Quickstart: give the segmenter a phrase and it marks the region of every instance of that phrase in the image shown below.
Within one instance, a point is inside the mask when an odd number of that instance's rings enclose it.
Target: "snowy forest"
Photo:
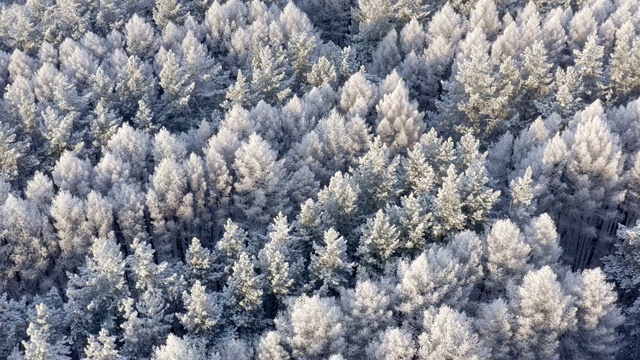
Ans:
[[[109,0],[0,0],[0,359],[19,360],[237,360],[277,360],[640,359],[640,0]]]

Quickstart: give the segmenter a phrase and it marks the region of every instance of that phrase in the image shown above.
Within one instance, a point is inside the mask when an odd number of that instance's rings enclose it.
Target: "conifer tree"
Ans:
[[[24,360],[63,360],[70,359],[69,355],[70,351],[66,343],[66,339],[51,343],[51,336],[50,311],[46,305],[39,303],[36,307],[36,319],[30,323],[27,329],[27,333],[29,340],[22,343],[25,349]]]
[[[436,237],[441,237],[453,230],[462,230],[466,219],[462,211],[463,202],[460,197],[457,187],[457,175],[453,164],[447,169],[447,175],[444,179],[441,187],[437,193],[434,204],[433,217],[434,223],[433,228],[433,232]]]
[[[588,37],[582,51],[574,50],[575,62],[576,70],[580,80],[580,97],[586,102],[590,102],[598,98],[604,89],[603,69],[604,47],[598,44],[596,35],[593,34]]]
[[[511,297],[512,305],[515,310],[515,323],[514,340],[515,346],[520,356],[527,359],[548,358],[559,358],[560,339],[567,329],[575,325],[575,308],[571,303],[571,297],[564,294],[556,275],[550,267],[546,266],[538,270],[531,271],[525,276],[522,284]]]
[[[202,246],[200,240],[196,238],[193,238],[189,247],[185,255],[185,260],[188,270],[188,279],[190,284],[193,285],[197,280],[205,286],[210,285],[215,281],[217,276],[213,261],[214,260],[210,250]]]
[[[263,301],[262,276],[256,275],[253,262],[246,252],[242,252],[239,256],[238,260],[234,263],[231,275],[227,281],[225,291],[229,299],[229,304],[232,308],[233,320],[238,327],[249,328],[256,322],[260,322],[259,310],[261,310]]]
[[[124,360],[125,358],[121,355],[120,355],[115,343],[117,337],[109,335],[108,331],[102,329],[97,337],[93,335],[90,336],[84,351],[86,360]]]
[[[311,261],[309,270],[312,278],[321,293],[336,292],[349,281],[352,270],[353,264],[349,262],[347,255],[347,248],[345,240],[338,232],[331,228],[324,232],[323,241],[324,245],[313,243],[314,252],[311,256]]]
[[[282,189],[284,178],[283,162],[277,159],[277,154],[266,141],[254,133],[249,138],[236,152],[233,167],[235,171],[237,180],[234,185],[235,193],[233,197],[235,206],[244,217],[247,224],[252,224],[251,228],[268,224],[269,220],[283,210]]]
[[[186,313],[178,315],[180,321],[185,328],[190,334],[199,335],[210,333],[220,320],[221,314],[221,308],[215,304],[215,300],[211,294],[207,293],[205,287],[201,285],[197,279],[187,294],[186,290],[183,294],[183,300],[185,305]]]
[[[390,147],[395,152],[404,152],[414,144],[419,138],[425,128],[423,121],[424,114],[419,112],[417,102],[410,102],[407,88],[402,80],[395,88],[391,94],[385,95],[376,107],[378,114],[378,124],[375,132],[381,137],[382,141]]]
[[[424,313],[423,327],[424,331],[418,338],[418,349],[417,354],[419,359],[424,360],[437,359],[449,356],[453,358],[473,358],[483,356],[485,351],[477,335],[472,328],[470,320],[465,315],[445,305],[441,307],[428,310]]]
[[[487,285],[493,290],[500,294],[509,280],[516,281],[526,273],[528,269],[527,262],[531,248],[524,240],[519,228],[509,220],[498,220],[492,227],[486,239],[486,245],[487,267],[489,271]]]
[[[345,336],[345,329],[342,323],[344,314],[333,298],[326,298],[316,295],[312,297],[302,295],[291,302],[288,311],[275,321],[278,332],[282,333],[287,344],[291,347],[293,356],[317,360],[325,358],[332,354],[341,352],[346,347]]]
[[[574,277],[569,277],[568,283],[569,291],[576,299],[576,329],[563,338],[562,345],[565,351],[572,353],[584,358],[598,358],[615,356],[621,345],[620,334],[617,329],[625,320],[619,309],[615,304],[617,296],[613,289],[613,284],[607,283],[605,275],[599,267],[594,269],[587,269]]]
[[[130,293],[125,282],[125,262],[118,246],[114,238],[96,238],[91,246],[90,253],[87,257],[85,266],[79,269],[79,274],[69,274],[69,283],[66,290],[68,301],[65,305],[67,320],[72,326],[71,338],[75,343],[89,334],[98,333],[101,328],[111,330],[115,328],[115,321],[119,303]]]
[[[252,72],[251,89],[254,103],[263,100],[272,104],[281,103],[288,98],[291,91],[290,87],[293,81],[291,76],[287,67],[287,61],[285,52],[280,48],[273,48],[269,45],[265,46],[257,46],[252,61]]]
[[[400,246],[399,232],[395,226],[391,224],[389,219],[383,210],[379,210],[374,217],[369,219],[364,226],[360,240],[360,244],[358,248],[358,253],[362,258],[363,262],[375,268],[383,268],[385,264],[397,251]]]
[[[125,321],[119,326],[123,331],[123,341],[122,352],[130,357],[148,356],[152,349],[153,344],[160,342],[166,336],[169,331],[169,321],[170,315],[167,315],[168,305],[164,298],[162,291],[156,288],[152,288],[146,290],[139,295],[137,301],[131,298],[124,299],[121,303],[119,309]]]
[[[389,359],[408,360],[413,359],[416,351],[414,343],[411,333],[403,329],[397,328],[387,328],[384,332],[380,333],[379,338],[368,346],[366,350],[371,359],[377,359],[384,360]]]

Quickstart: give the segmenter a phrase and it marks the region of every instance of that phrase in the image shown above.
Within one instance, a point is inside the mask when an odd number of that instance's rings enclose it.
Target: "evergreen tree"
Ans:
[[[164,28],[168,22],[179,23],[183,16],[183,12],[182,5],[176,0],[155,0],[155,6],[153,9],[153,19],[156,25],[160,28]]]
[[[270,331],[261,337],[258,347],[258,360],[289,360],[290,358],[288,353],[281,344],[281,338],[277,331]]]
[[[203,344],[196,339],[187,336],[180,338],[173,334],[169,334],[164,345],[155,348],[151,359],[156,360],[201,360],[205,359],[205,350]]]
[[[336,71],[333,65],[327,58],[323,56],[312,66],[311,71],[307,77],[307,82],[312,86],[316,87],[320,87],[326,84],[332,86],[335,84],[337,75],[336,76]]]
[[[108,331],[102,329],[97,337],[92,335],[88,338],[88,342],[84,351],[86,360],[124,360],[125,358],[119,354],[115,344],[116,340],[115,336],[110,336]]]
[[[36,307],[36,320],[30,323],[27,329],[27,333],[29,340],[22,343],[25,349],[24,360],[62,360],[71,359],[68,355],[70,352],[65,339],[51,344],[51,326],[49,316],[49,310],[45,304],[38,304]]]
[[[360,239],[360,245],[358,249],[358,254],[362,257],[362,261],[366,264],[378,269],[383,268],[385,264],[397,251],[400,246],[400,235],[395,226],[391,224],[389,219],[383,210],[379,210],[374,217],[369,219],[362,230],[362,235]]]
[[[233,266],[233,271],[227,282],[225,292],[228,296],[234,321],[238,327],[245,328],[251,328],[254,322],[260,322],[260,317],[259,310],[261,310],[263,301],[262,276],[256,275],[253,262],[245,252],[242,252]]]
[[[531,271],[525,276],[522,283],[512,296],[512,305],[515,310],[515,319],[516,327],[514,333],[514,343],[519,355],[524,359],[559,358],[560,339],[567,329],[575,325],[575,314],[576,310],[571,303],[571,297],[564,294],[556,275],[550,267],[546,266],[538,270]]]
[[[123,333],[123,341],[122,352],[130,357],[148,356],[151,352],[153,344],[159,343],[167,334],[170,328],[169,323],[170,315],[167,315],[168,305],[164,298],[162,291],[156,288],[152,288],[142,292],[136,301],[131,298],[124,299],[121,303],[119,309],[125,321],[119,325]]]
[[[377,97],[377,87],[366,78],[364,68],[360,68],[359,71],[350,76],[344,84],[341,92],[340,103],[341,108],[350,115],[353,116],[357,115],[364,118],[372,108]]]
[[[185,290],[183,294],[183,300],[185,305],[186,313],[177,316],[185,328],[190,334],[200,335],[212,332],[213,329],[219,322],[221,314],[221,308],[216,305],[213,296],[206,292],[204,285],[203,287],[197,279],[188,294]]]
[[[425,126],[422,119],[425,114],[418,112],[418,106],[416,102],[410,102],[406,85],[401,81],[395,88],[391,94],[385,95],[376,108],[378,112],[378,124],[376,132],[387,145],[395,152],[404,152],[413,145],[417,141],[424,130]]]
[[[468,302],[469,295],[480,279],[483,273],[481,264],[482,246],[476,235],[470,232],[465,232],[456,236],[448,246],[435,246],[424,252],[413,261],[401,260],[398,265],[397,274],[399,280],[396,289],[400,299],[397,308],[409,319],[416,323],[420,318],[423,311],[430,307],[446,304],[455,308],[460,308]]]
[[[342,305],[345,315],[345,320],[346,334],[351,347],[346,350],[346,354],[357,356],[363,348],[370,343],[375,334],[383,329],[392,323],[393,310],[391,310],[392,300],[388,292],[379,284],[370,280],[357,281],[354,289],[347,289],[341,293],[341,299]]]
[[[495,291],[498,295],[509,280],[516,281],[528,271],[527,261],[532,248],[525,242],[521,233],[517,226],[508,220],[498,220],[492,227],[486,239],[486,245],[487,267],[489,271],[487,282],[488,287]]]
[[[314,252],[311,256],[311,262],[309,266],[309,270],[312,278],[319,290],[320,293],[335,292],[345,285],[349,281],[353,265],[347,258],[347,248],[345,240],[341,235],[332,228],[324,232],[323,245],[313,243]]]
[[[477,335],[473,330],[471,322],[465,315],[445,305],[439,308],[435,308],[425,311],[423,325],[424,332],[418,337],[418,358],[422,360],[437,359],[445,357],[458,358],[479,358],[484,356],[485,351]]]
[[[481,304],[478,310],[478,314],[474,320],[474,326],[483,343],[495,359],[509,359],[513,357],[513,335],[514,319],[508,304],[501,297],[492,302]]]
[[[580,80],[580,96],[585,102],[590,102],[598,98],[604,89],[603,69],[604,47],[597,44],[597,35],[593,34],[588,37],[582,51],[574,50],[576,70]]]
[[[290,87],[293,81],[289,71],[285,52],[280,48],[275,49],[270,46],[258,46],[254,51],[254,55],[252,61],[252,71],[251,90],[254,104],[261,100],[274,104],[282,102],[288,98],[291,91]]]
[[[233,197],[235,206],[244,217],[246,223],[254,229],[259,226],[268,224],[269,220],[283,210],[282,189],[284,178],[284,170],[282,161],[277,160],[277,155],[267,142],[254,132],[249,138],[236,152],[233,167],[235,171],[237,180],[234,185],[235,193]]]
[[[210,250],[202,246],[200,240],[196,238],[193,238],[190,245],[185,254],[185,261],[188,271],[188,280],[192,286],[197,280],[205,286],[212,285],[216,279],[217,275],[215,266],[213,262],[214,258]]]
[[[556,230],[555,224],[548,214],[544,213],[532,219],[528,226],[524,228],[524,240],[531,248],[531,261],[536,267],[551,266],[555,266],[559,260],[562,250],[559,245],[559,236]]]
[[[453,230],[462,230],[466,219],[462,211],[463,203],[458,192],[457,185],[457,177],[453,163],[448,169],[446,178],[445,176],[442,186],[437,193],[434,204],[433,218],[434,222],[433,228],[433,232],[436,237],[441,237]]]
[[[79,341],[90,334],[96,334],[102,329],[113,330],[115,326],[118,304],[128,295],[129,291],[125,282],[125,261],[114,238],[96,238],[91,246],[90,253],[87,257],[85,266],[81,267],[78,274],[69,274],[69,281],[66,291],[68,301],[65,305],[67,320],[72,326],[71,336],[75,345],[80,345]]]
[[[291,302],[288,311],[276,319],[276,327],[292,350],[292,355],[297,358],[322,359],[339,352],[345,348],[345,329],[342,323],[344,315],[333,298],[324,298],[316,295],[312,297],[302,295]]]
[[[405,330],[397,328],[389,328],[380,334],[378,340],[371,343],[366,350],[371,359],[378,359],[385,360],[389,359],[408,360],[413,359],[416,351],[413,339],[411,333]]]
[[[612,284],[606,282],[605,275],[600,268],[586,270],[574,277],[569,277],[569,291],[575,298],[577,329],[571,332],[569,336],[564,337],[562,343],[565,352],[571,353],[578,357],[592,359],[615,356],[621,345],[620,334],[616,329],[625,322],[619,308],[615,304],[617,297]]]

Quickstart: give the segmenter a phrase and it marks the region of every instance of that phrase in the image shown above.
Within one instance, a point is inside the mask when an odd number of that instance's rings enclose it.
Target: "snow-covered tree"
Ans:
[[[72,359],[68,356],[70,351],[65,339],[53,343],[51,337],[50,311],[46,305],[39,303],[36,307],[36,319],[30,323],[27,329],[27,333],[29,340],[22,343],[25,349],[24,360],[61,360]]]
[[[527,263],[531,248],[524,240],[519,228],[509,220],[498,220],[492,227],[486,239],[486,250],[488,274],[487,285],[492,289],[499,293],[510,280],[516,281],[526,273],[528,269]]]
[[[211,294],[207,293],[205,287],[201,285],[199,281],[196,281],[188,293],[186,292],[182,293],[186,311],[184,314],[178,315],[179,320],[188,332],[196,335],[210,333],[218,323],[221,315],[221,308],[215,302],[215,300]]]
[[[263,298],[262,282],[263,280],[262,276],[256,274],[253,261],[246,252],[242,252],[233,266],[231,275],[227,281],[225,291],[229,299],[234,315],[233,319],[239,327],[250,327],[253,321],[257,321],[261,320],[256,314],[262,308]]]
[[[367,348],[367,354],[372,359],[386,360],[388,359],[409,360],[413,359],[416,351],[412,334],[405,330],[397,328],[390,328],[379,334],[378,340],[372,342]]]
[[[397,251],[400,246],[400,235],[397,229],[390,221],[388,217],[383,210],[379,210],[374,217],[369,219],[362,230],[362,235],[360,239],[360,244],[358,249],[358,253],[362,258],[363,262],[375,268],[383,268],[385,264]]]
[[[79,269],[79,274],[69,274],[69,281],[66,291],[68,301],[65,305],[67,320],[72,326],[72,338],[74,342],[90,334],[96,334],[103,328],[108,330],[114,329],[119,304],[129,293],[125,280],[125,262],[119,247],[114,238],[96,238],[90,248],[90,256],[87,256],[85,265]]]
[[[277,154],[266,141],[256,134],[252,134],[247,141],[236,152],[233,167],[236,175],[234,203],[246,223],[253,229],[265,225],[282,210],[286,210],[283,206],[282,195],[284,176],[283,162],[277,159]]]
[[[197,339],[191,338],[187,336],[180,338],[173,334],[169,334],[164,345],[156,347],[151,358],[154,360],[205,360],[205,352],[204,345],[200,343]]]
[[[417,141],[424,130],[425,126],[422,120],[424,114],[418,111],[418,104],[409,100],[408,91],[405,84],[401,81],[395,88],[391,94],[385,95],[376,107],[378,114],[378,124],[375,132],[381,137],[382,141],[390,147],[393,151],[402,152],[411,147]]]
[[[445,305],[441,307],[432,308],[424,312],[423,328],[424,332],[419,335],[418,340],[418,349],[417,354],[419,359],[424,360],[446,358],[446,357],[475,359],[484,357],[486,353],[478,336],[473,329],[470,319],[464,314]]]
[[[85,356],[83,359],[90,360],[123,360],[125,359],[119,352],[116,345],[116,337],[109,335],[108,331],[101,329],[97,337],[92,335],[87,339],[87,345],[84,350]]]
[[[313,244],[314,254],[311,255],[310,271],[313,280],[317,283],[320,293],[324,293],[338,290],[348,283],[352,270],[353,264],[349,262],[347,255],[347,246],[344,238],[336,231],[332,228],[324,232],[323,244]]]
[[[605,357],[613,357],[622,345],[620,334],[617,329],[625,320],[616,304],[617,296],[613,288],[613,284],[606,282],[605,275],[600,268],[586,270],[574,277],[569,277],[569,291],[575,298],[577,328],[562,340],[563,351],[585,359],[595,359]]]
[[[293,356],[297,358],[322,359],[332,354],[339,353],[345,348],[345,328],[342,323],[344,315],[333,298],[326,298],[316,295],[312,297],[302,295],[291,302],[287,311],[276,319],[276,327],[283,336],[284,341],[291,347]]]
[[[520,357],[527,359],[552,358],[559,358],[560,340],[567,330],[575,325],[576,308],[572,305],[571,296],[565,295],[556,275],[550,267],[546,266],[538,270],[532,270],[525,276],[523,282],[514,293],[511,300],[515,313],[515,319],[514,342],[516,350]]]

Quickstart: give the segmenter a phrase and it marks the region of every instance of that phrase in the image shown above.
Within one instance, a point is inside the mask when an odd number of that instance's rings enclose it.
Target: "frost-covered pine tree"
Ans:
[[[65,338],[53,343],[51,337],[50,311],[46,305],[42,304],[36,304],[36,319],[29,324],[26,332],[29,337],[29,341],[22,341],[25,351],[24,360],[63,360],[72,359],[67,355],[71,354]]]
[[[233,316],[233,320],[238,327],[250,329],[254,322],[260,322],[261,320],[259,312],[262,308],[263,300],[263,292],[262,287],[263,277],[256,274],[253,261],[246,252],[242,252],[239,256],[238,260],[233,264],[232,273],[228,279],[226,284],[225,291]]]
[[[418,104],[414,101],[410,101],[408,91],[403,80],[394,89],[392,93],[385,95],[376,107],[378,114],[378,124],[376,130],[376,134],[380,136],[381,140],[391,148],[395,152],[404,152],[411,147],[419,138],[425,128],[423,121],[424,114],[418,111]]]
[[[265,46],[255,45],[254,53],[251,65],[252,67],[251,93],[253,98],[253,102],[256,103],[262,100],[272,104],[280,103],[287,99],[291,92],[290,86],[293,82],[293,78],[288,67],[288,61],[286,57],[286,53],[280,48],[274,48],[268,45]]]
[[[353,265],[348,259],[347,254],[347,246],[344,238],[336,231],[332,228],[324,232],[323,244],[313,244],[314,252],[311,256],[311,261],[309,267],[313,284],[318,288],[320,293],[336,292],[342,287],[346,285],[350,279]]]
[[[531,263],[538,267],[549,266],[556,266],[563,250],[559,247],[559,236],[556,230],[556,226],[551,218],[548,214],[544,213],[532,219],[528,225],[524,229],[524,240],[531,248]]]
[[[334,299],[316,296],[310,297],[305,294],[292,300],[287,311],[281,314],[275,321],[278,332],[282,334],[284,341],[291,347],[293,357],[317,360],[325,358],[332,354],[339,353],[346,347],[345,334],[346,329],[342,323],[344,315]]]
[[[387,290],[380,284],[370,280],[357,281],[354,289],[347,289],[341,293],[341,303],[345,316],[346,335],[351,346],[344,354],[349,355],[358,356],[359,352],[375,337],[375,334],[391,324],[393,315],[391,297]]]
[[[419,335],[418,340],[418,349],[417,354],[419,359],[424,360],[433,360],[445,357],[458,358],[482,358],[486,353],[478,336],[473,329],[470,319],[464,314],[445,305],[441,307],[432,308],[424,312],[423,328],[424,332]]]
[[[378,44],[372,55],[372,63],[370,67],[370,72],[379,77],[384,77],[397,67],[401,60],[401,55],[398,46],[398,34],[396,30],[392,28],[388,33]]]
[[[521,285],[512,295],[511,305],[514,309],[515,317],[514,343],[517,352],[523,359],[559,358],[560,340],[567,330],[574,326],[576,310],[571,301],[571,296],[565,294],[559,282],[556,275],[550,267],[546,266],[538,270],[531,271],[525,276]]]
[[[289,360],[290,358],[289,354],[282,345],[282,341],[281,337],[277,331],[270,331],[261,337],[258,347],[258,360]]]
[[[155,348],[153,353],[151,359],[156,360],[204,360],[206,352],[204,346],[197,338],[193,338],[186,336],[180,338],[173,334],[169,334],[164,344]]]
[[[498,294],[502,292],[509,281],[516,281],[522,277],[527,272],[528,268],[527,264],[531,248],[524,240],[520,229],[513,223],[509,220],[497,220],[493,225],[486,239],[486,245],[487,267],[489,271],[487,281],[487,286]]]
[[[376,137],[370,146],[369,151],[358,160],[358,167],[352,170],[354,180],[360,190],[358,209],[365,214],[372,213],[395,201],[398,184],[398,161],[394,159],[392,151],[383,143],[379,137]]]
[[[123,335],[123,341],[122,352],[128,356],[149,356],[153,345],[158,343],[166,336],[170,329],[170,320],[172,316],[167,314],[169,305],[162,290],[155,288],[145,290],[136,299],[130,298],[124,299],[121,303],[119,309],[125,321],[120,325]]]
[[[603,76],[604,47],[598,44],[598,40],[597,35],[593,34],[588,37],[586,42],[582,51],[574,50],[576,69],[580,82],[580,97],[586,102],[590,102],[598,98],[603,91],[605,86]]]
[[[185,292],[182,294],[186,312],[177,316],[181,323],[190,334],[199,335],[211,333],[215,326],[219,323],[221,315],[221,308],[215,302],[213,295],[209,294],[201,283],[196,280],[189,292]]]
[[[120,355],[116,345],[116,337],[111,335],[106,330],[102,329],[97,336],[91,335],[87,340],[87,345],[84,350],[85,357],[82,359],[91,360],[125,360],[124,356]]]
[[[471,232],[467,231],[456,235],[448,245],[435,246],[424,252],[412,261],[402,260],[398,263],[397,271],[398,281],[396,291],[399,296],[399,302],[396,307],[406,318],[416,324],[420,321],[424,310],[445,304],[458,309],[464,306],[469,300],[470,294],[480,280],[483,274],[481,259],[483,251],[481,242],[476,235]]]
[[[511,180],[510,185],[510,191],[511,201],[509,209],[509,214],[511,218],[520,222],[528,220],[533,214],[535,210],[535,200],[534,190],[532,187],[532,171],[530,165],[525,171],[524,176]]]
[[[234,185],[235,193],[233,197],[235,206],[246,223],[251,229],[255,229],[266,224],[281,211],[284,210],[282,197],[284,174],[283,162],[277,159],[277,154],[266,141],[254,133],[249,138],[247,142],[243,143],[236,152],[233,167],[237,180]]]
[[[367,354],[371,359],[384,360],[390,359],[407,360],[413,359],[416,352],[414,341],[410,332],[400,328],[389,328],[380,333],[378,339],[370,343],[366,350]]]
[[[349,77],[342,87],[340,98],[340,107],[348,114],[352,116],[357,115],[364,118],[366,117],[373,107],[377,98],[377,89],[375,85],[365,77],[366,74],[364,68],[360,68],[360,70]]]
[[[290,264],[284,256],[285,248],[270,240],[260,252],[259,256],[261,263],[266,275],[267,285],[270,294],[272,294],[280,299],[289,294],[293,286],[294,280]]]
[[[374,217],[368,219],[362,230],[362,234],[360,240],[360,244],[358,248],[358,253],[361,257],[363,262],[375,268],[382,269],[386,263],[397,251],[400,246],[400,234],[396,227],[391,223],[389,218],[383,210],[379,210]]]
[[[640,262],[636,255],[640,246],[640,227],[637,225],[630,227],[620,225],[617,232],[617,236],[621,241],[615,244],[615,249],[613,254],[604,258],[604,269],[608,276],[615,281],[621,292],[621,303],[626,306],[627,322],[630,327],[632,339],[637,339],[640,334],[637,330],[637,327],[640,322],[640,293],[638,284],[640,283]],[[633,357],[640,352],[636,343],[628,347]]]
[[[463,229],[466,218],[462,212],[463,202],[458,191],[457,181],[458,177],[455,171],[455,167],[452,163],[448,168],[446,176],[443,180],[442,186],[438,191],[434,202],[433,219],[433,232],[436,237],[443,237],[451,231],[458,231]]]
[[[90,334],[97,334],[101,328],[109,330],[114,329],[119,304],[129,293],[125,280],[125,262],[119,247],[113,237],[94,239],[90,249],[90,254],[86,259],[86,264],[78,270],[78,274],[69,274],[69,282],[66,289],[66,296],[68,300],[64,307],[68,321],[72,326],[71,339],[75,342]]]
[[[511,359],[514,355],[513,344],[512,340],[513,336],[514,319],[510,308],[503,298],[499,298],[489,303],[484,303],[479,306],[478,313],[474,319],[474,327],[485,346],[495,359]]]
[[[562,340],[563,351],[585,359],[595,359],[605,357],[614,357],[622,345],[621,335],[618,329],[623,323],[625,319],[616,303],[617,296],[611,283],[607,283],[604,272],[599,268],[585,270],[580,274],[567,277],[569,291],[575,298],[577,328]]]
[[[196,238],[193,238],[191,243],[185,254],[185,261],[188,271],[188,282],[193,285],[197,280],[205,286],[206,286],[214,283],[217,277],[216,270],[212,253],[208,248],[202,246],[200,240]]]
[[[308,84],[314,87],[320,87],[326,84],[332,86],[335,84],[337,76],[334,66],[326,57],[322,56],[312,67],[311,70],[307,76],[307,80]]]

